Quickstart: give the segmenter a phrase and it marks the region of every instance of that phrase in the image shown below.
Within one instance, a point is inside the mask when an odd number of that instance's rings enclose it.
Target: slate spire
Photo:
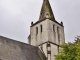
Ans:
[[[55,21],[55,19],[50,5],[49,0],[43,0],[43,4],[41,10],[39,20],[47,19],[47,18]]]

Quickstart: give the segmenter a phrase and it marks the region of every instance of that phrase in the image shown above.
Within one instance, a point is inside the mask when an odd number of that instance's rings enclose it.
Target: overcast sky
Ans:
[[[29,34],[30,30],[30,27],[31,21],[36,22],[39,18],[41,8],[43,0],[0,0],[0,35],[3,36],[13,39],[24,42],[28,43],[27,42],[27,38]],[[56,20],[59,22],[63,21],[64,25],[65,37],[66,43],[67,41],[71,42],[74,41],[75,37],[78,35],[80,35],[80,0],[49,0],[54,14]]]

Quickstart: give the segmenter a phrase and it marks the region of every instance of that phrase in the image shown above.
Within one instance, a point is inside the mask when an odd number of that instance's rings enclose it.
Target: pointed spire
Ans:
[[[42,20],[48,18],[52,20],[55,20],[52,10],[50,4],[48,0],[43,0],[42,10],[41,8],[40,16],[39,20]]]

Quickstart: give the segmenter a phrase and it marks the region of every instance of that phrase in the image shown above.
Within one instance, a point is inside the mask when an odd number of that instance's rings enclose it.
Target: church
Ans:
[[[43,0],[42,8],[41,9],[40,16],[37,22],[33,23],[34,22],[31,22],[30,31],[30,35],[28,36],[28,40],[29,44],[21,42],[11,39],[1,36],[0,37],[0,60],[55,60],[54,57],[54,55],[58,54],[59,50],[59,45],[63,43],[65,43],[64,28],[63,22],[59,23],[57,20],[56,22],[52,9],[50,5],[49,0]]]

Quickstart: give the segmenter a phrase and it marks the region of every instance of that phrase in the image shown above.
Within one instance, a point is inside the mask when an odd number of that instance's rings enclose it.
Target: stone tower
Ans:
[[[58,54],[59,49],[59,45],[65,42],[64,33],[64,29],[63,22],[60,23],[56,21],[54,16],[50,5],[49,0],[43,0],[43,4],[41,10],[39,20],[35,23],[31,22],[30,30],[30,34],[28,38],[29,44],[36,46],[37,46],[42,50],[40,51],[44,52],[47,58],[47,60],[54,60],[54,55]]]

